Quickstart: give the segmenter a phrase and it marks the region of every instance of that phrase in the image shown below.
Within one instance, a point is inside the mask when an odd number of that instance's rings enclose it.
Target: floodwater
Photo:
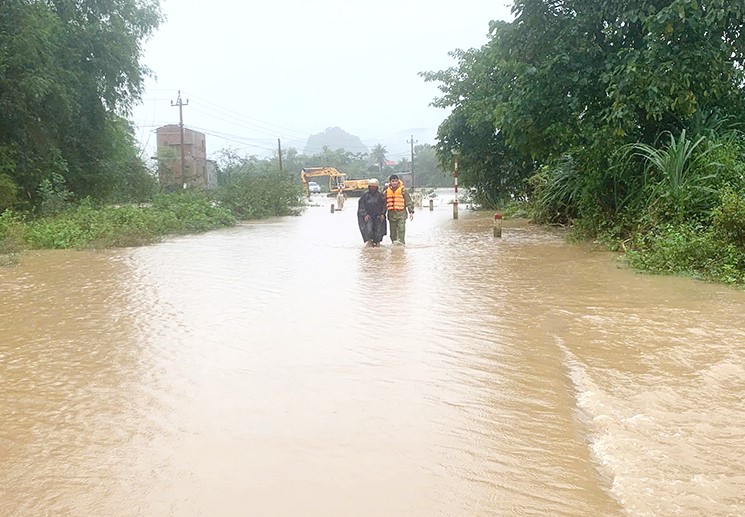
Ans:
[[[36,252],[23,255],[21,265],[0,269],[0,516],[437,516],[516,515],[612,516],[745,515],[745,292],[683,278],[647,276],[624,269],[612,254],[565,243],[559,235],[523,224],[506,223],[502,239],[492,238],[490,214],[462,211],[454,222],[451,207],[439,198],[434,211],[419,210],[407,228],[407,247],[364,248],[355,224],[355,198],[340,212],[330,213],[328,199],[319,197],[302,216],[269,220],[139,248],[93,252]]]

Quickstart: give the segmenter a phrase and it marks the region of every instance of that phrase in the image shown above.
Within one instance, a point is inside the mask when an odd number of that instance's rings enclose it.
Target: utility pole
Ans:
[[[413,135],[411,135],[411,140],[406,142],[411,144],[411,184],[412,190],[414,187],[414,144],[419,142],[418,141],[417,139],[415,142]]]
[[[182,188],[186,188],[185,154],[184,144],[184,140],[183,107],[188,105],[188,98],[185,104],[182,100],[180,91],[179,89],[177,99],[175,102],[171,100],[171,107],[178,106],[179,110],[180,145],[181,174]]]
[[[278,148],[279,166],[279,170],[281,174],[283,171],[282,156],[281,141],[279,137],[278,139]]]

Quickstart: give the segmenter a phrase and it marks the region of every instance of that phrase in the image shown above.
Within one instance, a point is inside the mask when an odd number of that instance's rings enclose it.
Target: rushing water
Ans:
[[[463,212],[455,222],[448,204],[418,211],[407,232],[407,247],[364,248],[355,223],[356,200],[331,215],[327,199],[319,198],[302,216],[246,224],[228,230],[170,240],[154,246],[99,252],[42,252],[23,255],[21,265],[0,270],[0,516],[322,516],[547,515],[590,516],[745,515],[745,329],[742,291],[681,278],[644,276],[621,268],[613,255],[563,243],[559,235],[525,225],[506,225],[502,239],[492,238],[490,214]]]

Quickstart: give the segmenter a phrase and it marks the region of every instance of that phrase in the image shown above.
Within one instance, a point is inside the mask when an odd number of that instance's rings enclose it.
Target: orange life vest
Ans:
[[[394,191],[390,186],[386,190],[386,198],[387,208],[390,212],[390,210],[400,211],[405,209],[405,205],[403,193],[403,186],[402,184]]]

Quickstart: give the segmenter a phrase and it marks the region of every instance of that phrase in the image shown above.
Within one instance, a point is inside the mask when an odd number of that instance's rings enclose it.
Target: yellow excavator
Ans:
[[[310,198],[309,183],[309,178],[324,176],[328,176],[328,187],[329,193],[338,193],[340,188],[347,194],[353,195],[357,194],[361,195],[367,188],[367,179],[346,179],[346,174],[339,171],[333,167],[310,167],[301,169],[300,177],[306,197]]]

